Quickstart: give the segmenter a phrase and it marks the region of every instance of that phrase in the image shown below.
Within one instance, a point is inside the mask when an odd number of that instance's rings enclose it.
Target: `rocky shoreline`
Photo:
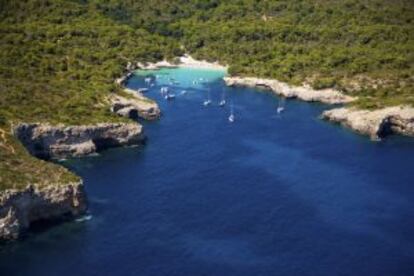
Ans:
[[[373,140],[378,140],[392,134],[396,134],[414,137],[414,108],[406,106],[399,106],[395,107],[392,107],[375,110],[362,110],[350,107],[337,108],[323,112],[321,118],[341,125],[349,128],[363,135],[369,136]]]
[[[280,96],[288,98],[297,98],[304,101],[313,102],[320,102],[328,104],[342,104],[351,102],[355,100],[355,98],[348,96],[344,94],[339,91],[332,89],[328,89],[316,90],[307,85],[301,86],[292,86],[286,83],[281,82],[277,80],[269,79],[263,79],[251,77],[225,77],[224,80],[227,86],[240,86],[256,88],[260,88],[267,89]]]
[[[45,123],[22,123],[12,126],[12,133],[26,148],[31,155],[45,160],[87,156],[108,148],[143,144],[146,138],[143,131],[143,126],[136,122],[128,123],[104,123],[89,125],[53,125]],[[87,208],[87,202],[82,181],[75,183],[55,183],[44,186],[28,185],[24,190],[5,190],[0,192],[0,240],[17,240],[34,222],[50,220],[59,220],[63,218],[72,218],[83,214]],[[159,118],[161,113],[157,104],[137,92],[124,87],[124,91],[129,95],[109,94],[108,99],[111,110],[115,114],[135,120],[141,118],[148,120],[155,120]],[[119,85],[124,86],[128,78],[132,76],[133,65],[129,64],[127,70],[127,74],[116,80]]]
[[[71,218],[84,214],[87,208],[87,203],[83,185],[81,181],[77,183],[62,184],[58,183],[44,187],[28,186],[23,190],[9,190],[3,191],[0,195],[0,240],[14,240],[19,238],[24,231],[28,229],[33,223],[45,220],[58,220],[64,218]]]
[[[320,118],[339,124],[352,130],[360,134],[368,136],[373,140],[378,140],[390,135],[395,134],[414,137],[414,108],[406,106],[398,106],[375,110],[363,110],[350,107],[343,107],[325,111]],[[347,104],[357,99],[346,95],[339,91],[332,89],[328,89],[316,90],[307,85],[301,86],[292,86],[276,80],[255,78],[251,77],[225,77],[224,80],[227,86],[240,86],[267,89],[280,96],[288,98],[296,98],[304,101],[313,102],[319,102],[327,104]]]
[[[21,123],[13,127],[13,133],[33,156],[44,159],[56,159],[86,156],[107,148],[143,144],[145,139],[142,126],[136,122],[129,123],[104,123],[92,125],[67,126],[36,123]],[[16,239],[36,221],[59,219],[63,217],[73,217],[84,213],[87,208],[87,201],[82,182],[74,183],[58,183],[40,187],[31,184],[23,190],[7,190],[0,192],[0,240],[11,240]],[[402,106],[371,111],[367,110],[360,110],[350,107],[335,108],[322,113],[321,118],[337,123],[350,128],[363,135],[367,135],[376,140],[391,134],[399,134],[414,137],[414,108]],[[124,87],[126,83],[136,69],[156,70],[161,68],[192,67],[226,70],[228,68],[219,64],[195,60],[189,56],[184,56],[179,59],[179,64],[172,64],[166,61],[155,63],[128,63],[125,75],[116,79],[116,83],[122,86],[128,95],[110,94],[108,98],[112,112],[120,116],[133,119],[142,118],[148,120],[155,120],[160,117],[161,111],[156,103],[148,99],[138,92]],[[254,78],[224,77],[227,86],[242,86],[267,89],[281,96],[288,98],[295,98],[310,102],[320,102],[328,104],[344,104],[352,102],[356,99],[333,89],[315,90],[308,86],[292,86],[276,80]]]
[[[145,139],[142,126],[136,123],[105,123],[93,125],[70,126],[60,125],[54,125],[34,123],[35,124],[20,124],[13,128],[13,133],[21,142],[33,156],[44,159],[55,159],[86,156],[107,148],[141,144]]]
[[[111,111],[121,116],[136,120],[138,118],[142,118],[146,120],[156,120],[161,116],[161,112],[157,103],[150,100],[145,97],[138,92],[127,88],[123,91],[130,94],[130,98],[123,97],[115,94],[110,96],[111,107]]]
[[[106,148],[142,144],[145,140],[142,126],[137,123],[107,123],[92,125],[71,126],[34,123],[30,124],[22,123],[15,126],[12,131],[13,133],[33,156],[46,160],[73,157],[79,157],[95,153]],[[72,183],[66,183],[62,182],[45,185],[29,185],[23,190],[11,189],[0,191],[0,240],[15,240],[36,221],[57,220],[64,218],[72,218],[83,214],[87,208],[87,202],[82,182]]]

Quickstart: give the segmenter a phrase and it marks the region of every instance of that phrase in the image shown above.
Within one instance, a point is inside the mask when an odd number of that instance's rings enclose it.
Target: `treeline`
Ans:
[[[88,121],[112,120],[107,116],[109,111],[103,100],[107,92],[115,92],[117,88],[114,84],[114,79],[120,75],[129,60],[156,60],[173,57],[180,54],[178,43],[169,38],[156,34],[151,34],[145,30],[118,23],[104,15],[96,6],[83,1],[76,2],[66,1],[32,0],[28,1],[2,1],[0,29],[0,84],[2,92],[0,96],[0,117],[21,120],[51,121],[69,123]]]
[[[106,15],[136,27],[142,27],[150,32],[173,38],[185,46],[187,51],[201,58],[220,61],[229,64],[231,74],[252,75],[275,78],[293,83],[310,82],[316,89],[333,86],[361,97],[357,104],[364,107],[377,107],[403,103],[414,104],[414,21],[414,3],[409,0],[305,0],[300,1],[278,0],[259,1],[252,0],[154,1],[132,0],[123,2],[92,0]]]

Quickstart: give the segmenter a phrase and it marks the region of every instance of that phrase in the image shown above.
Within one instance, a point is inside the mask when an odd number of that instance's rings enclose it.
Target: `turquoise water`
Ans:
[[[374,143],[345,129],[322,121],[316,117],[329,106],[287,100],[284,113],[276,115],[278,99],[269,93],[246,88],[225,88],[221,79],[224,72],[207,70],[165,69],[158,72],[146,72],[160,75],[155,86],[146,94],[159,102],[164,115],[159,122],[143,122],[148,139],[146,147],[108,150],[99,156],[69,161],[64,163],[84,178],[90,202],[90,219],[61,224],[29,234],[23,241],[0,247],[0,270],[3,275],[414,275],[414,140],[393,136],[383,142]],[[229,107],[217,107],[224,89],[228,103],[233,103],[236,122],[228,123]],[[167,84],[177,96],[175,100],[166,101],[158,90]],[[130,88],[144,87],[144,76],[140,74],[129,81]],[[210,90],[212,106],[202,106]],[[179,82],[170,86],[170,77]],[[181,96],[182,89],[188,92]]]

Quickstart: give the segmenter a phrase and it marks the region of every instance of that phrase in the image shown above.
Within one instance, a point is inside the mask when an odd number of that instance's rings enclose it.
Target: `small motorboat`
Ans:
[[[224,99],[220,101],[219,104],[220,107],[224,107],[226,103],[226,102]]]
[[[145,84],[149,85],[151,83],[152,79],[151,77],[147,77],[144,79],[145,83]]]
[[[166,100],[170,100],[175,99],[175,94],[168,93],[168,94],[164,96],[166,97],[164,97]]]
[[[187,91],[186,90],[182,90],[181,93],[181,95],[186,95],[187,93]]]
[[[284,111],[284,107],[278,107],[277,109],[277,113],[280,114]]]

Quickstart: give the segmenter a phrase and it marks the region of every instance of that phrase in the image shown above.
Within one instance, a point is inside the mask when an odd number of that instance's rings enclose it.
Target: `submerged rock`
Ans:
[[[262,88],[270,90],[278,95],[283,96],[287,98],[297,98],[304,101],[308,101],[312,102],[315,101],[330,104],[341,104],[348,103],[356,99],[355,98],[345,95],[339,91],[332,89],[328,89],[316,90],[307,85],[301,86],[292,86],[277,80],[269,79],[264,79],[249,77],[244,78],[240,77],[225,77],[224,80],[227,86],[241,86]]]
[[[14,135],[18,138],[31,154],[37,157],[45,159],[55,158],[57,159],[71,157],[78,157],[88,155],[107,148],[121,146],[134,145],[142,143],[145,138],[142,126],[136,123],[105,123],[93,125],[67,126],[61,125],[39,124],[38,123],[30,124],[23,123],[16,126],[13,130]]]
[[[414,108],[406,106],[398,106],[396,107],[392,107],[375,110],[361,110],[354,108],[349,108],[347,107],[334,109],[323,112],[322,118],[342,125],[348,127],[361,134],[370,136],[372,139],[376,140],[391,134],[397,134],[414,137]]]
[[[47,220],[61,219],[65,217],[75,217],[84,213],[87,208],[87,203],[82,182],[77,183],[48,185],[44,187],[29,186],[22,190],[8,190],[0,192],[0,240],[11,240],[16,239],[35,222]]]

